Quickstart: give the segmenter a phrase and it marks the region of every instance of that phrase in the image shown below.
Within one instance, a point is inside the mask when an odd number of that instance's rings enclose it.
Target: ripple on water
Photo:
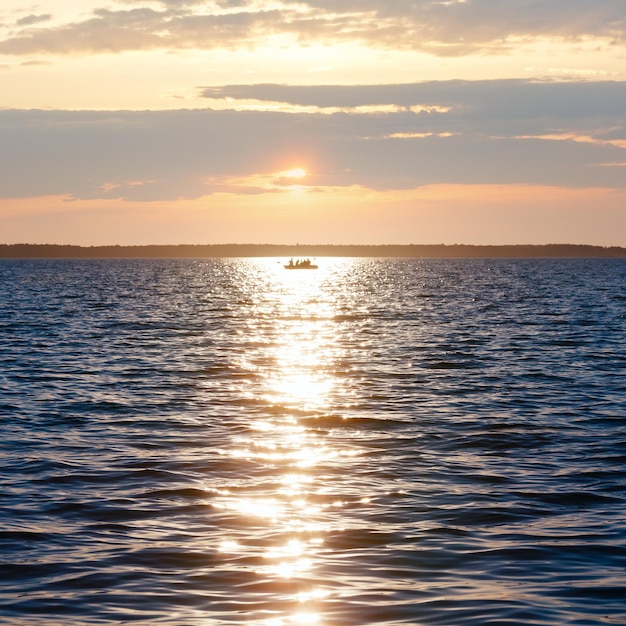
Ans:
[[[424,260],[324,259],[316,273],[285,272],[274,260],[81,261],[2,261],[0,267],[0,437],[0,624],[146,624],[259,624],[266,626],[365,624],[483,625],[626,624],[626,512],[624,492],[626,448],[624,261],[587,260]]]

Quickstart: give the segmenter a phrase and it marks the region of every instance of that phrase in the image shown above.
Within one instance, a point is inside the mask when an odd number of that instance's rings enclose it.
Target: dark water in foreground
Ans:
[[[456,625],[626,624],[626,262],[618,260],[320,260],[319,271],[287,272],[274,260],[90,261],[3,261],[0,265],[0,624],[155,624],[206,626],[221,624],[356,626],[371,624]]]

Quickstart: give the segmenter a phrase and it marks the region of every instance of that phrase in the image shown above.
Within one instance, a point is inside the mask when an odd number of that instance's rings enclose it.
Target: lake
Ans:
[[[626,623],[626,259],[419,259],[317,258],[318,270],[284,271],[283,260],[267,259],[107,260],[3,260],[0,268],[0,624],[63,626],[118,624],[211,626],[222,624],[349,626],[376,624],[447,625],[601,625]]]

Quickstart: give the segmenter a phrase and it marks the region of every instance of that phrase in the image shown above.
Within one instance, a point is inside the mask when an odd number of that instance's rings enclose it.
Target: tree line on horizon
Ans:
[[[57,244],[0,244],[0,258],[26,259],[31,258],[198,258],[243,257],[338,257],[465,258],[503,257],[514,258],[626,258],[626,248],[614,246],[607,247],[581,244],[503,245],[443,244],[430,244],[330,245],[235,244],[128,245],[85,246]]]

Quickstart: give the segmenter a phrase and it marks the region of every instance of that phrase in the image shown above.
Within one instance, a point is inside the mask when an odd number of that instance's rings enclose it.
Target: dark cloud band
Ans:
[[[66,195],[78,198],[125,198],[143,200],[162,200],[198,197],[225,190],[243,193],[259,193],[250,184],[239,187],[231,181],[279,171],[293,154],[316,170],[307,183],[321,187],[357,185],[374,189],[407,189],[433,183],[532,184],[561,186],[623,188],[626,141],[626,83],[535,83],[520,81],[451,81],[406,85],[380,85],[334,88],[326,86],[305,88],[267,85],[213,87],[204,91],[209,97],[253,97],[258,99],[323,106],[392,103],[407,107],[418,102],[449,106],[445,112],[414,112],[408,109],[392,113],[294,113],[222,110],[197,110],[126,112],[0,110],[0,189],[3,197]]]

